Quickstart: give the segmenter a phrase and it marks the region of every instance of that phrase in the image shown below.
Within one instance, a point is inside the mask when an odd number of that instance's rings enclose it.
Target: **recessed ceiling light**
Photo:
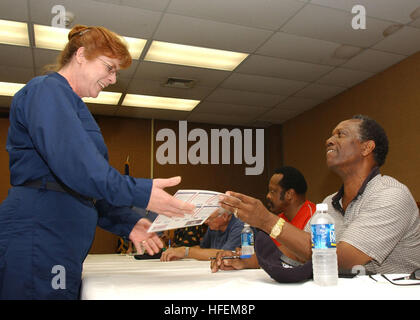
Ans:
[[[146,44],[147,40],[143,39],[128,37],[122,37],[125,41],[127,45],[129,51],[132,58],[133,59],[138,60]]]
[[[150,61],[182,65],[214,69],[230,71],[234,70],[249,54],[200,47],[177,44],[158,41],[153,41],[146,55],[145,60]]]
[[[68,41],[68,34],[71,29],[53,27],[49,26],[40,25],[34,24],[35,40],[35,44],[37,48],[40,48],[56,50],[63,50]],[[121,38],[126,42],[129,52],[133,59],[139,59],[140,55],[147,41],[147,40],[137,38],[127,37],[122,36]]]
[[[194,109],[200,102],[199,100],[191,100],[187,99],[171,98],[154,96],[142,95],[130,94],[126,94],[126,95],[122,103],[123,106],[139,107],[161,109],[166,109],[182,111],[190,111]]]
[[[29,42],[28,31],[27,23],[13,21],[5,20],[0,20],[0,43],[7,44],[22,46],[29,46]]]
[[[14,96],[16,92],[20,90],[21,88],[25,86],[25,84],[17,83],[4,82],[0,82],[0,95],[3,96]]]
[[[122,93],[115,92],[101,91],[98,96],[98,97],[95,98],[87,97],[81,99],[86,103],[102,104],[113,105],[118,105],[118,103],[122,94]]]
[[[68,41],[68,34],[70,30],[65,28],[61,28],[41,25],[34,24],[35,42],[35,46],[38,48],[50,49],[55,50],[63,50]]]

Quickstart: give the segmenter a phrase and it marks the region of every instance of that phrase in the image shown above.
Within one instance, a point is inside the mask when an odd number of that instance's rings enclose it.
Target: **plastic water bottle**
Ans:
[[[310,222],[311,226],[312,246],[312,257],[314,282],[319,285],[326,286],[336,285],[338,281],[338,271],[334,221],[332,217],[328,213],[328,205],[324,203],[316,204],[316,214],[312,217]]]
[[[249,224],[244,224],[244,227],[241,233],[241,253],[240,258],[250,258],[254,253],[254,235],[252,229],[251,229]]]

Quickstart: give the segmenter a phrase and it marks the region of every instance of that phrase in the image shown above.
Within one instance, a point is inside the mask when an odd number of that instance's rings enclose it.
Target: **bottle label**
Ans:
[[[334,225],[335,224],[313,224],[312,226],[311,224],[312,238],[312,248],[315,249],[321,249],[336,248],[335,230]]]
[[[241,258],[250,258],[254,253],[254,240],[253,233],[251,232],[249,233],[242,233],[241,236]]]

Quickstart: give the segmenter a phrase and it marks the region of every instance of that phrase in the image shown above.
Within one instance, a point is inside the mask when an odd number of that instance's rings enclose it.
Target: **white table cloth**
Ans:
[[[81,299],[114,299],[159,300],[266,300],[305,299],[420,299],[420,286],[395,286],[376,274],[377,282],[366,276],[358,276],[352,279],[340,278],[337,286],[329,287],[320,287],[312,281],[294,284],[282,284],[275,281],[261,269],[253,269],[234,271],[221,271],[211,274],[209,262],[188,259],[168,262],[160,262],[160,260],[137,260],[132,256],[113,254],[88,255],[84,263],[82,283]],[[391,279],[400,275],[389,275]]]

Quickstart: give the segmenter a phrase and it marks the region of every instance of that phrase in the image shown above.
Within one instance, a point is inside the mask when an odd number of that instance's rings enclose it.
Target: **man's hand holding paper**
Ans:
[[[178,190],[174,196],[175,199],[194,207],[195,209],[193,215],[174,215],[171,217],[160,215],[156,218],[149,230],[149,232],[154,232],[166,230],[193,226],[196,225],[200,225],[216,210],[222,209],[220,206],[220,196],[227,197],[219,192],[204,190]]]

